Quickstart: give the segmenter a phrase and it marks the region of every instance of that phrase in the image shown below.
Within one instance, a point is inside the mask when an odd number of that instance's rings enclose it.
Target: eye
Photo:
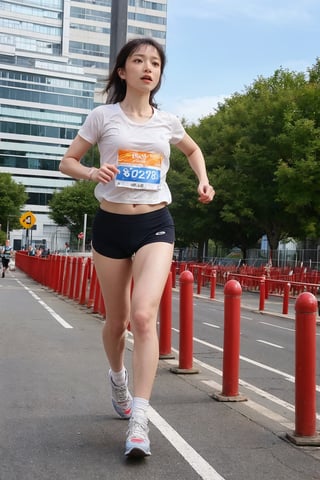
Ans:
[[[154,61],[153,64],[154,67],[160,67],[160,63],[158,61]]]

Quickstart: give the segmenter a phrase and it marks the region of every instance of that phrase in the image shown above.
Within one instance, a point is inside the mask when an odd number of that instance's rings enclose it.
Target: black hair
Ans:
[[[104,93],[109,94],[105,103],[117,103],[124,100],[126,93],[126,82],[119,77],[118,71],[120,68],[124,68],[127,60],[141,45],[149,45],[155,48],[158,52],[161,63],[160,67],[161,73],[159,81],[156,87],[151,91],[149,101],[150,105],[157,108],[157,104],[153,98],[160,88],[161,84],[161,80],[166,61],[165,53],[162,46],[152,38],[141,37],[143,38],[137,38],[129,41],[122,47],[117,56],[115,64],[111,73],[107,81],[107,84]]]

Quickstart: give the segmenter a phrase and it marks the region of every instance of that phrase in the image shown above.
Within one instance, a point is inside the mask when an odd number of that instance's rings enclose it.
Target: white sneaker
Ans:
[[[117,413],[121,418],[128,419],[131,417],[132,409],[132,397],[128,389],[128,375],[126,369],[125,376],[125,384],[121,386],[117,386],[113,381],[111,374],[111,370],[109,370],[109,379],[111,384],[112,390],[112,403],[114,408]]]
[[[127,437],[125,451],[125,455],[127,456],[142,457],[151,455],[150,446],[150,442],[148,436],[149,431],[148,424],[148,417],[136,416],[138,417],[131,417],[129,423],[129,427],[127,433]]]

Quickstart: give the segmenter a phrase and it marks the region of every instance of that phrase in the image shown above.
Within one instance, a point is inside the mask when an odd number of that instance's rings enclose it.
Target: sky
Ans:
[[[156,97],[159,107],[187,120],[188,123],[198,123],[199,119],[214,113],[217,104],[237,92],[244,93],[246,88],[251,86],[258,77],[271,77],[277,69],[282,68],[297,72],[307,73],[307,69],[313,66],[320,55],[320,0],[168,0],[167,13],[167,37],[166,46],[167,62],[161,88]]]

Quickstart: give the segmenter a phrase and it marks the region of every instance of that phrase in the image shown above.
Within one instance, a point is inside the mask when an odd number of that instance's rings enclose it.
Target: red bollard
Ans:
[[[101,302],[101,298],[102,294],[101,291],[100,284],[97,277],[95,268],[94,267],[94,272],[92,276],[92,280],[91,281],[94,285],[92,293],[92,305],[86,305],[92,307],[92,312],[95,313],[100,313]]]
[[[199,266],[197,270],[197,294],[200,295],[201,293],[201,289],[203,281],[203,273],[204,271],[203,267]]]
[[[194,280],[193,275],[190,271],[186,270],[180,274],[180,325],[179,348],[179,367],[174,367],[169,370],[174,373],[184,374],[193,373],[199,373],[199,370],[193,368],[193,282]]]
[[[106,310],[103,296],[100,287],[100,292],[98,306],[98,312],[105,320],[106,316]]]
[[[53,276],[52,274],[53,272],[53,263],[52,256],[50,255],[48,255],[46,259],[46,263],[44,273],[44,284],[46,287],[51,288],[51,284]]]
[[[286,283],[284,286],[284,290],[283,305],[282,314],[288,314],[289,304],[289,296],[291,284],[290,283]]]
[[[87,302],[87,307],[90,308],[94,306],[95,297],[96,293],[98,280],[97,277],[96,270],[94,265],[93,263],[92,273],[92,277],[91,275],[90,281],[89,296]]]
[[[260,292],[259,309],[260,311],[264,311],[265,305],[265,293],[266,289],[265,276],[262,276],[260,280]]]
[[[91,264],[91,262],[92,264],[90,256],[86,261],[84,267],[81,284],[79,300],[79,304],[81,305],[85,305],[87,297],[88,281],[90,277]]]
[[[171,353],[172,332],[172,281],[173,277],[171,272],[170,272],[163,292],[160,304],[159,311],[159,359],[171,359],[176,357]]]
[[[58,288],[57,292],[58,294],[62,294],[64,286],[65,271],[66,259],[67,257],[64,255],[63,254],[60,258],[59,276],[58,283]]]
[[[292,434],[287,434],[287,438],[298,446],[320,446],[320,435],[316,431],[316,337],[317,301],[316,297],[309,292],[303,292],[298,297],[295,304],[296,316],[296,329],[295,346],[296,350],[295,371],[295,432]]]
[[[239,393],[239,374],[240,352],[240,329],[241,307],[241,299],[242,289],[239,282],[232,279],[225,284],[224,291],[225,298],[224,307],[224,338],[223,361],[223,384],[221,393],[215,393],[211,396],[218,401],[244,401],[248,399]]]
[[[77,258],[72,256],[70,256],[70,278],[68,288],[67,295],[69,299],[73,299],[74,297],[74,292],[76,273],[76,269],[77,265],[76,264]]]
[[[74,290],[73,295],[73,299],[78,300],[80,295],[81,280],[82,278],[84,265],[84,261],[83,257],[77,257],[76,264],[76,276]]]
[[[269,297],[269,285],[270,281],[266,276],[265,279],[265,299],[267,300]]]
[[[176,288],[176,278],[177,266],[177,262],[175,261],[173,261],[171,266],[172,280],[172,288]]]
[[[73,257],[67,256],[66,259],[65,269],[65,273],[63,279],[62,294],[63,296],[67,296],[70,282],[71,262],[71,258]]]
[[[210,287],[210,299],[214,299],[215,298],[216,286],[216,270],[213,270],[211,278]]]
[[[53,290],[58,293],[59,287],[60,271],[62,267],[62,257],[59,255],[55,255],[55,262],[54,273],[53,286]]]

